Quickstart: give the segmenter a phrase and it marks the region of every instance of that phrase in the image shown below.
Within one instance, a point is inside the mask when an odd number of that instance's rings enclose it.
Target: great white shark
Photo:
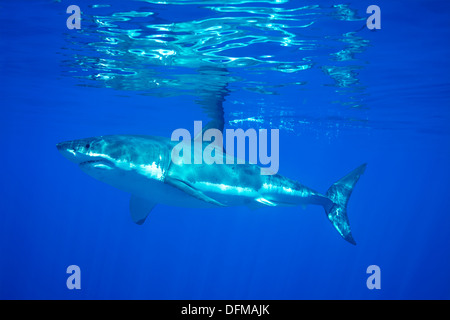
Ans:
[[[57,149],[67,158],[78,165],[85,173],[99,180],[131,194],[130,209],[132,220],[141,225],[157,203],[173,206],[201,208],[244,206],[255,208],[268,206],[273,207],[282,207],[314,204],[322,206],[329,220],[342,237],[352,244],[356,244],[352,235],[347,215],[347,203],[355,185],[365,170],[366,164],[360,166],[332,185],[324,195],[298,182],[278,174],[272,175],[261,175],[261,168],[257,165],[248,163],[242,164],[227,164],[225,160],[223,164],[185,164],[172,161],[171,156],[172,149],[178,143],[164,137],[133,135],[109,135],[62,142],[57,144]],[[230,156],[223,152],[224,157]]]

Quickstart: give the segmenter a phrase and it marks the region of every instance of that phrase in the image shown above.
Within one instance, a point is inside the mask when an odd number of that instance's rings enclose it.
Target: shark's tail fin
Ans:
[[[353,188],[365,170],[367,164],[363,164],[332,185],[327,191],[326,195],[332,202],[332,204],[325,208],[326,213],[329,220],[344,239],[353,244],[356,245],[356,243],[352,236],[347,214],[347,204]]]

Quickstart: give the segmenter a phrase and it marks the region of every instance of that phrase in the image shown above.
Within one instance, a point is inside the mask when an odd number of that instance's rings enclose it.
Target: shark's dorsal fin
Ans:
[[[224,115],[223,102],[225,101],[225,97],[229,94],[229,90],[227,88],[230,77],[229,72],[226,68],[222,68],[209,66],[203,66],[197,69],[197,71],[206,78],[210,80],[214,85],[212,89],[211,86],[203,87],[197,92],[198,98],[195,102],[200,105],[201,105],[203,110],[210,120],[202,129],[202,131],[196,133],[193,140],[195,141],[204,136],[205,131],[212,129],[219,130],[223,137],[224,126],[225,122]],[[225,153],[225,149],[223,145],[223,140],[219,142],[223,152]],[[212,144],[218,143],[215,140]]]
[[[225,97],[229,94],[229,90],[227,89],[229,78],[229,73],[227,69],[215,67],[207,67],[205,66],[198,69],[199,73],[212,79],[215,84],[215,90],[208,89],[204,89],[199,92],[199,99],[195,101],[202,106],[202,108],[210,120],[203,128],[203,132],[209,129],[217,129],[223,133],[224,127],[224,115],[223,102],[225,101]]]
[[[203,193],[201,191],[197,190],[191,186],[187,183],[175,178],[167,177],[166,176],[165,183],[179,189],[184,192],[185,192],[193,197],[211,204],[224,207],[225,205],[207,196]]]
[[[148,215],[152,210],[156,204],[156,203],[150,201],[139,197],[134,195],[131,195],[130,202],[129,206],[132,219],[136,224],[141,225],[143,224]]]
[[[219,130],[222,135],[223,135],[223,127],[222,125],[222,129],[216,128],[221,125],[219,124],[214,120],[210,120],[206,125],[207,126],[202,127],[202,130],[195,135],[193,140],[196,141],[194,140],[200,139],[201,142],[202,140],[206,130],[213,129]]]

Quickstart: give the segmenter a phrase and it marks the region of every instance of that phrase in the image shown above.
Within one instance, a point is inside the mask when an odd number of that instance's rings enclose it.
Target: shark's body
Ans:
[[[59,143],[57,147],[62,154],[72,161],[78,164],[83,171],[97,179],[131,194],[130,209],[133,220],[141,225],[156,203],[184,207],[216,207],[247,206],[251,208],[266,206],[292,206],[314,204],[323,206],[329,219],[344,239],[355,245],[348,222],[346,210],[348,199],[354,186],[365,169],[364,164],[331,186],[326,194],[322,194],[281,175],[261,175],[259,166],[251,164],[191,164],[176,163],[171,160],[171,152],[176,143],[167,138],[148,136],[115,135],[90,138]]]

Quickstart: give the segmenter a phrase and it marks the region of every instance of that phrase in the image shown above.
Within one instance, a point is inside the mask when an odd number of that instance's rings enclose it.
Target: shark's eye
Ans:
[[[89,143],[85,145],[86,150],[87,149],[91,146],[90,145]]]

